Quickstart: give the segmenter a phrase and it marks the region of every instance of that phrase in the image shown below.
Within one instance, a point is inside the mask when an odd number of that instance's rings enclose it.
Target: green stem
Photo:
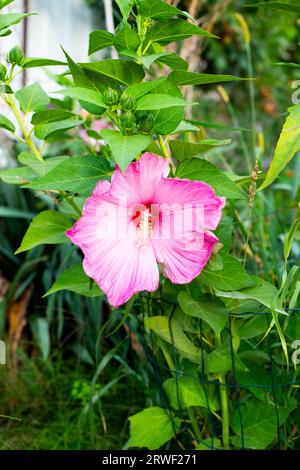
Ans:
[[[196,438],[199,443],[202,439],[202,435],[196,418],[195,415],[193,407],[187,407],[187,410],[190,421]],[[167,346],[163,341],[159,340],[159,344],[164,356],[170,370],[171,371],[173,371],[173,375],[176,374],[175,367],[173,360],[170,354]]]
[[[9,105],[13,112],[22,131],[27,145],[30,149],[37,160],[42,161],[44,161],[40,152],[36,147],[31,137],[30,132],[27,130],[25,122],[24,122],[20,113],[15,103],[14,99],[10,96],[8,96],[5,101]]]
[[[222,436],[223,448],[228,451],[230,447],[229,430],[229,407],[227,391],[226,382],[226,375],[219,373],[218,376],[220,391],[221,408],[222,416]],[[221,336],[216,334],[216,346],[221,345]]]
[[[81,209],[79,207],[74,201],[72,196],[67,196],[67,195],[64,191],[60,191],[60,194],[68,203],[75,211],[81,218],[82,213]]]
[[[176,167],[171,156],[168,151],[162,136],[160,135],[158,135],[158,140],[163,154],[165,158],[169,160],[173,172],[175,175],[176,169]]]

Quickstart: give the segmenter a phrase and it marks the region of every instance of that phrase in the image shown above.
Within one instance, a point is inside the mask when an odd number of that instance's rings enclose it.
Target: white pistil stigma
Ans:
[[[141,212],[140,219],[138,227],[139,236],[141,240],[145,241],[150,239],[153,233],[152,228],[151,214],[149,210],[148,209]]]

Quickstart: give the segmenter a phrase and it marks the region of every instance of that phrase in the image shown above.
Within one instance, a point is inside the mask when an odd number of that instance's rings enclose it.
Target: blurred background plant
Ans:
[[[153,404],[160,391],[151,378],[155,372],[138,339],[141,335],[140,326],[131,312],[119,310],[113,317],[103,298],[78,296],[76,292],[58,290],[53,295],[42,298],[52,285],[58,274],[81,260],[74,246],[44,245],[17,257],[14,253],[19,246],[31,220],[39,211],[53,208],[54,202],[49,194],[34,194],[0,181],[0,337],[5,336],[9,346],[8,367],[0,368],[0,415],[1,432],[0,449],[73,449],[88,448],[107,449],[120,448],[128,438],[128,417],[146,406]],[[194,107],[190,119],[198,123],[200,138],[221,139],[231,137],[231,143],[224,148],[208,150],[206,157],[229,172],[249,176],[244,183],[249,186],[255,159],[259,160],[261,169],[266,170],[273,153],[287,110],[291,104],[292,82],[298,78],[298,70],[277,66],[278,61],[300,63],[299,38],[299,23],[294,15],[284,11],[279,15],[273,12],[246,8],[243,0],[206,0],[176,1],[171,2],[199,19],[199,24],[220,37],[219,41],[203,41],[203,37],[188,39],[181,48],[181,56],[188,61],[192,71],[220,74],[227,73],[243,77],[255,76],[255,82],[233,83],[218,87],[193,88],[193,98],[201,103]],[[249,244],[245,247],[249,225],[249,209],[238,210],[233,204],[228,207],[228,216],[235,219],[233,238],[233,253],[243,259],[246,248],[249,270],[278,285],[284,269],[283,260],[284,240],[299,212],[300,159],[297,155],[268,192],[256,194]],[[82,113],[83,123],[80,130],[73,130],[49,145],[48,155],[75,155],[101,152],[93,140],[97,131],[90,115]],[[24,144],[10,140],[6,132],[1,132],[0,168],[16,166],[16,157],[24,148]],[[299,263],[299,235],[296,234],[288,264],[291,268]],[[300,307],[294,287],[299,281],[295,278],[286,297],[287,307]],[[103,22],[104,8],[102,0],[83,0],[97,13]],[[287,447],[296,447],[295,430],[292,426],[287,433]],[[61,84],[67,78],[48,71],[47,76]],[[75,105],[72,100],[65,98],[65,110],[72,111]],[[115,7],[116,20],[121,18]],[[130,329],[123,319],[129,318]],[[226,219],[221,228],[226,232]]]

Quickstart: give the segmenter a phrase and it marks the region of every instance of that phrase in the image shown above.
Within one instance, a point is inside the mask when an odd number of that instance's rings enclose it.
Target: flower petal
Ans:
[[[86,203],[81,219],[66,233],[73,243],[79,246],[84,254],[83,266],[87,275],[94,279],[107,296],[110,303],[115,307],[125,303],[133,294],[144,290],[153,291],[158,288],[159,274],[154,252],[150,242],[144,244],[140,246],[137,239],[136,226],[128,220],[127,207],[120,207],[112,201],[109,193],[105,192],[108,188],[107,184],[103,182],[98,184],[93,194]]]
[[[215,230],[222,216],[221,210],[225,205],[225,198],[216,196],[216,195],[212,187],[203,182],[177,179],[168,179],[162,178],[156,188],[154,203],[159,204],[170,205],[175,204],[183,209],[190,206],[194,208],[198,207],[200,211],[202,210],[202,221],[197,221],[198,229],[201,227],[210,230]]]
[[[146,205],[152,202],[153,196],[156,190],[156,187],[162,177],[167,177],[169,172],[169,163],[166,159],[150,153],[144,153],[137,162],[131,163],[123,174],[118,167],[112,176],[112,182],[110,192],[111,196],[117,199],[126,198],[129,206],[137,203]]]
[[[182,284],[189,283],[200,274],[211,255],[214,245],[219,241],[211,232],[205,232],[202,236],[198,237],[196,233],[190,232],[191,233],[185,232],[185,238],[180,240],[172,239],[158,239],[152,240],[152,244],[155,254],[157,260],[162,266],[164,274],[175,284]]]

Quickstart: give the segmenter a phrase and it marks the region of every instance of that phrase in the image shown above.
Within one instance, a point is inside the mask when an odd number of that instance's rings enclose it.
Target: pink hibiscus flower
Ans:
[[[218,239],[211,231],[216,229],[221,217],[221,211],[225,204],[225,198],[216,196],[214,190],[206,183],[167,177],[169,172],[169,161],[150,153],[144,153],[138,161],[130,164],[123,175],[118,166],[112,177],[111,183],[105,180],[98,183],[92,195],[85,204],[82,217],[66,233],[73,243],[79,246],[84,254],[83,266],[86,274],[92,278],[106,294],[111,305],[117,307],[129,300],[131,296],[141,291],[155,291],[159,284],[159,265],[165,275],[175,284],[189,283],[199,275],[207,262]]]

